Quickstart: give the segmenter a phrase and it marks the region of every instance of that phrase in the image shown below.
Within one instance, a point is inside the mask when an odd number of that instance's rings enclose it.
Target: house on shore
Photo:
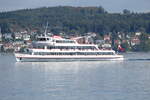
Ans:
[[[141,41],[140,40],[137,36],[133,37],[131,40],[131,44],[132,46],[137,45],[139,45]]]
[[[12,40],[13,38],[12,39],[12,34],[10,33],[5,33],[4,35],[4,39],[7,40]]]
[[[2,35],[0,31],[0,42],[2,42]]]
[[[31,38],[32,37],[28,34],[23,34],[22,37],[24,41],[29,41]]]
[[[0,42],[2,42],[2,38],[1,27],[0,28]]]
[[[16,32],[14,33],[15,35],[15,40],[22,40],[22,34],[20,32]]]

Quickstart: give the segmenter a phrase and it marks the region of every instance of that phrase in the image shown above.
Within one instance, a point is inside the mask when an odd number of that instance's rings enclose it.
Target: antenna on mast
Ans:
[[[47,23],[44,34],[46,36],[48,25],[48,20]]]

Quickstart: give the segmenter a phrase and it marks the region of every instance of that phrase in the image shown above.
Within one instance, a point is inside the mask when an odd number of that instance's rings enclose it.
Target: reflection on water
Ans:
[[[46,71],[53,71],[57,72],[58,70],[58,72],[62,70],[66,70],[75,72],[79,72],[77,71],[81,69],[86,69],[93,68],[91,69],[98,67],[105,67],[109,66],[113,64],[116,64],[123,63],[123,61],[89,61],[91,62],[85,61],[80,61],[82,62],[78,61],[77,62],[75,61],[73,62],[17,62],[15,63],[15,67],[31,67],[32,65],[32,68],[38,69],[38,68],[43,70]]]
[[[127,60],[123,61],[89,61],[91,62],[86,61],[82,62],[15,62],[14,57],[9,55],[1,55],[0,58],[0,100],[150,100],[150,70],[149,61],[141,61],[137,60],[131,61]],[[148,54],[125,54],[125,57],[129,58],[129,59],[142,57],[149,58]]]
[[[53,69],[57,68],[60,69],[58,68],[63,69],[70,68],[79,67],[80,66],[85,67],[86,64],[86,67],[95,67],[99,65],[103,65],[101,66],[106,65],[110,65],[114,63],[114,64],[124,62],[122,61],[88,61],[90,62],[86,61],[80,61],[82,62],[78,61],[74,61],[72,62],[16,62],[15,65],[16,67],[27,66],[32,66],[30,65],[34,66],[43,67],[55,68]]]

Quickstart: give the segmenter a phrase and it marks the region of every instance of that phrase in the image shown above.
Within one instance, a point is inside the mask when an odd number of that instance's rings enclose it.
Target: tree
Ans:
[[[124,9],[123,12],[123,14],[131,14],[130,10],[126,9]]]
[[[143,33],[140,37],[140,42],[141,40],[139,47],[139,49],[140,47],[142,51],[149,51],[150,49],[150,40],[148,38],[148,34]]]

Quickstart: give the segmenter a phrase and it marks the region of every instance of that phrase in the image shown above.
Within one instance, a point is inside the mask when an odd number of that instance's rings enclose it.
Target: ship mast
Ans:
[[[44,34],[46,37],[48,25],[48,21],[47,23]]]

